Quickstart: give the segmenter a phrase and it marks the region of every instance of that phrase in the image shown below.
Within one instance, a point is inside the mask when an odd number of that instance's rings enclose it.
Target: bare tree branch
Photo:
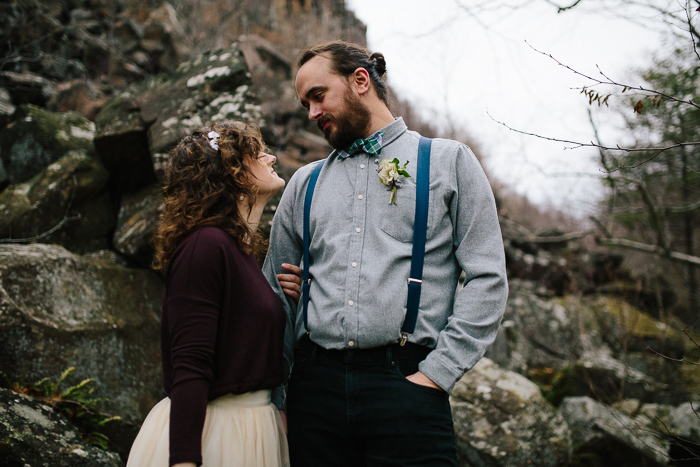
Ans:
[[[580,2],[582,0],[577,0],[572,4],[568,6],[563,7],[558,5],[550,0],[546,0],[546,4],[547,3],[557,8],[557,13],[560,13],[573,8],[577,6]]]
[[[700,55],[697,50],[696,45],[695,39],[697,36],[697,32],[693,26],[691,20],[690,5],[690,1],[688,0],[686,3],[684,10],[685,10],[687,21],[688,31],[690,35],[690,39],[693,46],[693,50],[697,58],[700,60]]]
[[[684,358],[680,358],[680,359],[670,357],[663,354],[653,349],[649,346],[647,346],[647,350],[649,350],[659,356],[668,360],[681,363],[688,363],[693,365],[700,366],[700,363],[690,361]]]
[[[9,238],[0,239],[0,244],[8,243],[13,244],[31,243],[46,237],[59,230],[68,222],[81,219],[80,212],[73,216],[68,216],[77,190],[77,182],[75,174],[73,174],[73,188],[63,219],[57,224],[47,231],[35,236],[31,237],[15,239]]]
[[[596,238],[596,241],[600,244],[612,247],[620,247],[645,252],[686,264],[691,264],[696,266],[700,266],[700,257],[689,255],[683,253],[672,251],[667,252],[662,248],[656,245],[650,245],[622,238],[616,238]]]
[[[564,67],[575,74],[601,85],[609,85],[623,88],[623,92],[630,90],[634,90],[662,97],[671,101],[691,106],[700,109],[700,105],[695,103],[690,100],[679,99],[675,97],[662,92],[651,89],[646,89],[641,86],[632,86],[616,82],[604,74],[596,64],[596,67],[605,80],[601,80],[580,72],[561,62],[548,53],[538,50],[526,41],[525,41],[533,50],[551,59],[560,66]],[[573,88],[577,90],[581,88]]]
[[[629,148],[617,146],[613,147],[604,146],[592,142],[588,143],[549,137],[516,129],[509,126],[503,122],[497,120],[487,112],[487,114],[493,121],[502,125],[508,129],[514,132],[550,141],[565,143],[575,145],[569,149],[576,149],[582,147],[592,147],[604,150],[613,151],[620,151],[630,153],[646,152],[657,151],[652,156],[634,165],[626,166],[621,165],[605,173],[613,173],[622,169],[629,169],[636,168],[652,160],[665,151],[676,148],[688,146],[700,146],[700,141],[694,142],[677,142],[671,146],[657,148],[653,147],[639,148]]]
[[[666,214],[685,214],[700,209],[700,199],[697,202],[683,206],[671,206],[659,207],[658,210]],[[616,207],[613,211],[613,215],[624,214],[640,214],[648,212],[647,208],[643,207]]]

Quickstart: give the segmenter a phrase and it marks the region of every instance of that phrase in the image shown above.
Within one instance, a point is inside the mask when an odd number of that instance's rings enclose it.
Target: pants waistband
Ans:
[[[353,362],[357,363],[366,362],[381,362],[389,360],[402,359],[412,360],[419,362],[425,359],[432,349],[428,347],[408,342],[403,346],[396,344],[364,349],[346,349],[340,350],[330,349],[326,349],[315,343],[308,336],[304,336],[300,342],[299,351],[304,352],[313,353],[318,356],[323,356],[330,359],[347,362]]]

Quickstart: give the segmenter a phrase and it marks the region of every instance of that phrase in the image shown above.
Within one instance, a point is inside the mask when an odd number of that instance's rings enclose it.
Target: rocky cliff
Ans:
[[[149,2],[93,0],[28,0],[0,3],[5,25],[0,33],[0,297],[0,369],[14,390],[76,366],[70,385],[94,377],[105,412],[122,417],[109,425],[110,448],[121,455],[121,460],[85,444],[80,434],[48,405],[12,391],[0,389],[0,457],[20,465],[42,462],[52,465],[121,465],[143,416],[163,394],[160,386],[159,313],[162,278],[148,268],[152,254],[151,238],[163,205],[159,188],[164,161],[178,140],[206,122],[233,118],[257,123],[279,159],[279,171],[286,179],[300,166],[326,156],[331,150],[293,98],[293,54],[304,44],[338,35],[364,42],[364,28],[339,0],[293,0],[222,2]],[[536,236],[504,216],[502,225],[511,292],[500,333],[486,357],[457,384],[452,400],[461,466],[579,465],[600,466],[674,465],[673,457],[697,457],[700,423],[691,403],[699,399],[697,369],[678,361],[700,353],[688,336],[663,315],[663,301],[654,300],[616,255],[546,232]],[[36,457],[37,445],[26,433],[52,446]],[[273,219],[275,200],[265,209],[265,223]]]

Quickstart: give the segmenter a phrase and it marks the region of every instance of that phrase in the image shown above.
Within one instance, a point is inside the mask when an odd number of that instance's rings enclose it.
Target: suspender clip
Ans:
[[[422,284],[423,281],[421,279],[417,279],[409,277],[408,280],[408,284],[414,283],[419,285],[423,285]]]
[[[399,344],[402,348],[405,344],[410,334],[405,332],[401,332],[400,335],[400,340]]]

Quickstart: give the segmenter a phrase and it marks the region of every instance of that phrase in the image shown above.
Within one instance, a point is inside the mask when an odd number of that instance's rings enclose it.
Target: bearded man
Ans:
[[[303,257],[304,207],[307,187],[319,161],[299,169],[292,177],[276,211],[264,271],[287,310],[285,360],[292,373],[288,380],[286,410],[292,466],[457,466],[456,447],[448,394],[458,380],[479,361],[495,337],[504,311],[507,294],[504,250],[493,195],[484,173],[471,150],[460,142],[433,139],[429,158],[429,195],[420,304],[413,333],[399,334],[407,314],[407,281],[411,267],[417,191],[417,163],[420,135],[408,130],[401,117],[395,119],[388,107],[384,57],[355,44],[339,41],[307,47],[300,55],[296,83],[298,98],[334,150],[319,170],[308,218],[310,273],[307,305],[286,299],[279,282]],[[284,409],[282,390],[272,397],[279,409]],[[461,271],[465,271],[464,287],[457,291]]]

